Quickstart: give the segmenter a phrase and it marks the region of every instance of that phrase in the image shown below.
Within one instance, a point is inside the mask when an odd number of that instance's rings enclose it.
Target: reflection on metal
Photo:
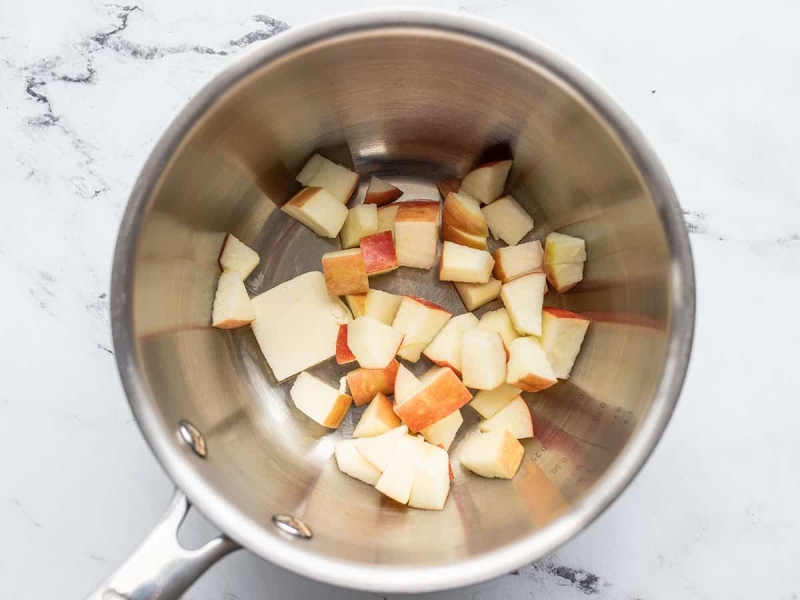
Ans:
[[[302,521],[290,515],[279,514],[272,517],[272,521],[279,529],[288,534],[301,539],[312,539],[313,533],[309,527]]]
[[[207,456],[207,447],[204,438],[197,428],[189,422],[185,420],[181,420],[179,424],[179,433],[184,442],[192,448],[192,449],[199,457],[204,458]]]

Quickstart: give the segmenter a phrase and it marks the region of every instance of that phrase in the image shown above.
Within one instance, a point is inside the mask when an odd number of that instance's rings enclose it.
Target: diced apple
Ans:
[[[373,465],[359,452],[358,447],[362,440],[349,439],[336,442],[334,449],[337,465],[340,471],[358,480],[373,486],[377,483],[382,473]]]
[[[521,334],[541,335],[541,313],[544,295],[546,290],[546,278],[544,273],[532,273],[518,278],[502,285],[500,293],[500,297],[508,311],[515,328]]]
[[[502,431],[507,430],[517,439],[522,439],[529,438],[534,436],[534,430],[530,410],[524,399],[520,396],[517,396],[504,407],[491,417],[482,421],[479,425],[480,432]]]
[[[533,337],[521,337],[512,342],[507,369],[507,383],[524,391],[535,392],[545,389],[557,383],[556,375],[548,361],[544,350],[537,339]]]
[[[440,446],[445,450],[449,449],[459,429],[463,423],[463,417],[460,410],[456,410],[446,417],[422,430],[420,432],[428,443],[436,446]]]
[[[395,404],[395,412],[409,428],[413,432],[418,432],[441,420],[453,412],[459,409],[471,399],[471,394],[454,372],[448,368],[440,368],[431,378],[423,382],[408,398]]]
[[[511,195],[507,195],[483,207],[482,211],[490,231],[495,239],[501,239],[510,246],[518,244],[534,227],[534,220],[514,199]]]
[[[474,198],[463,192],[459,193],[451,193],[447,195],[443,206],[442,217],[442,225],[447,224],[454,228],[462,231],[468,234],[484,237],[488,236],[488,227],[478,201]]]
[[[546,265],[545,268],[548,280],[553,286],[558,293],[564,293],[568,291],[583,280],[583,271],[585,263],[581,262],[575,263],[564,263],[552,265]]]
[[[397,360],[392,360],[385,369],[372,369],[360,368],[350,372],[346,376],[347,384],[356,406],[361,406],[370,402],[379,393],[390,395],[395,393],[395,382],[399,368],[403,368]]]
[[[498,334],[480,329],[474,329],[464,334],[462,346],[462,376],[464,385],[473,389],[486,390],[493,390],[506,381],[506,355],[502,340]]]
[[[495,262],[493,273],[495,277],[505,283],[526,274],[542,270],[543,249],[539,240],[514,246],[508,246],[497,249],[493,254]]]
[[[398,267],[398,263],[393,235],[391,231],[382,231],[363,237],[360,241],[360,245],[365,265],[365,269],[368,276],[374,276],[384,274],[394,270]]]
[[[441,229],[442,240],[453,242],[460,245],[482,250],[488,250],[487,236],[468,234],[444,222]]]
[[[416,468],[424,441],[416,437],[406,435],[400,439],[379,480],[375,485],[376,490],[402,504],[407,504],[410,498]]]
[[[431,201],[413,201],[399,203],[394,228],[395,241],[398,264],[403,266],[426,269],[430,269],[435,262],[438,245],[438,227],[440,202]]]
[[[468,283],[487,283],[491,277],[494,260],[489,252],[460,245],[447,241],[443,243],[440,263],[439,276],[440,281],[450,281]]]
[[[404,365],[399,364],[394,385],[395,404],[399,404],[404,402],[414,394],[418,388],[422,385],[419,379],[408,369]]]
[[[466,313],[451,318],[423,352],[426,357],[437,365],[451,368],[456,374],[461,375],[461,367],[462,341],[464,334],[478,326],[479,320],[471,313]]]
[[[340,324],[336,344],[335,358],[338,365],[343,365],[355,362],[356,358],[350,349],[347,341],[348,335],[348,325],[346,324]]]
[[[395,226],[395,220],[399,207],[399,203],[389,204],[390,205],[383,206],[378,209],[378,231],[391,231],[394,236]]]
[[[369,289],[369,284],[360,247],[351,249],[325,253],[322,257],[322,264],[327,290],[330,295],[345,295],[366,294]]]
[[[353,437],[357,438],[374,437],[385,433],[402,425],[401,421],[394,412],[392,403],[383,393],[378,393],[369,404],[365,410],[353,432]]]
[[[511,344],[519,335],[514,327],[507,309],[502,308],[497,310],[486,312],[481,318],[477,328],[488,331],[492,331],[499,334],[503,342],[503,344],[507,355]]]
[[[587,258],[585,243],[583,239],[556,232],[553,232],[547,235],[545,242],[545,264],[550,265],[570,263],[585,262]]]
[[[362,204],[349,209],[348,214],[340,233],[341,246],[345,249],[358,247],[360,239],[378,232],[378,227],[377,206],[368,204]]]
[[[367,300],[365,308],[365,314],[387,325],[392,324],[402,301],[404,297],[379,290],[370,289],[367,293]]]
[[[444,326],[452,315],[440,306],[418,297],[406,295],[402,300],[396,316],[392,324],[393,328],[405,335],[397,355],[413,363],[418,361],[422,352]]]
[[[257,318],[251,325],[259,346],[278,382],[334,356],[339,325],[348,321],[349,313],[336,297],[328,294],[322,272],[308,272],[277,286],[257,296],[251,300]]]
[[[457,282],[454,284],[459,295],[467,310],[472,311],[498,298],[500,295],[502,283],[498,280],[491,278],[485,283],[463,283]]]
[[[373,176],[370,181],[365,198],[364,203],[380,206],[390,203],[399,198],[403,193],[400,189],[377,177]]]
[[[345,300],[354,318],[366,315],[365,309],[366,293],[362,294],[345,295]]]
[[[408,501],[408,505],[413,508],[432,510],[443,510],[450,489],[449,466],[449,459],[446,451],[433,445],[425,443],[418,447],[410,495]]]
[[[221,249],[218,262],[222,271],[230,271],[237,272],[243,281],[249,276],[259,263],[260,259],[258,254],[231,234],[229,232],[226,236]]]
[[[384,369],[393,361],[403,339],[403,334],[395,329],[369,316],[361,316],[348,324],[348,333],[347,342],[350,349],[355,356],[360,366],[369,369]]]
[[[346,204],[356,187],[359,179],[358,175],[350,170],[327,159],[316,153],[309,160],[295,179],[304,186],[324,188],[342,204]]]
[[[239,272],[229,271],[221,273],[217,286],[212,311],[212,325],[217,328],[224,329],[234,329],[251,323],[255,320],[256,315]]]
[[[348,215],[347,208],[336,198],[320,187],[309,187],[302,190],[281,207],[282,211],[304,224],[318,235],[323,237],[334,238],[338,235]]]
[[[460,191],[465,192],[484,204],[491,203],[503,195],[507,177],[513,163],[512,159],[483,164],[469,173],[462,181]]]
[[[307,416],[321,425],[333,429],[338,428],[345,415],[349,409],[353,400],[351,396],[340,393],[338,389],[331,386],[305,371],[299,374],[290,391],[290,395],[296,407]]]
[[[461,180],[457,178],[448,178],[441,180],[437,181],[437,188],[443,199],[445,199],[449,193],[456,193],[459,191],[461,184]]]
[[[576,360],[590,323],[589,319],[570,311],[552,308],[544,308],[542,314],[542,329],[541,344],[556,376],[561,379],[567,379]]]
[[[493,478],[511,479],[517,472],[524,456],[524,448],[516,438],[507,430],[482,433],[475,433],[468,437],[462,444],[459,456],[462,465],[474,473],[482,477]]]
[[[493,390],[488,390],[479,391],[470,403],[470,406],[486,419],[490,418],[509,403],[513,399],[520,394],[520,389],[505,383]]]
[[[404,425],[378,436],[366,438],[359,438],[358,451],[374,466],[382,472],[386,467],[400,441],[408,437],[408,428]]]

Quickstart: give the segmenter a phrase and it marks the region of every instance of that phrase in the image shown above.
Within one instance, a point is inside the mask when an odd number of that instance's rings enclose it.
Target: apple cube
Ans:
[[[331,386],[305,371],[299,374],[290,391],[290,395],[296,407],[307,416],[324,427],[337,429],[351,405],[353,400],[351,396],[340,393],[338,389]]]
[[[476,328],[466,333],[463,338],[462,349],[462,377],[464,385],[473,389],[486,390],[492,390],[503,384],[506,379],[506,352],[499,334]]]
[[[435,446],[440,446],[445,450],[449,449],[459,429],[463,423],[463,417],[460,410],[456,410],[446,417],[422,430],[420,432],[427,442]]]
[[[384,206],[383,206],[378,209],[378,231],[391,231],[394,236],[395,222],[397,213],[400,205],[396,203]]]
[[[251,323],[255,320],[256,315],[245,287],[240,276],[240,272],[230,271],[221,273],[217,286],[212,311],[212,325],[217,328],[224,329],[234,329]]]
[[[358,175],[350,170],[327,159],[316,153],[309,160],[297,176],[295,180],[307,187],[316,187],[325,189],[342,204],[346,204],[358,184]]]
[[[358,446],[362,441],[355,439],[336,441],[334,452],[338,468],[341,472],[370,485],[375,485],[379,480],[382,472],[373,465],[359,452]]]
[[[545,270],[548,280],[553,286],[558,293],[564,293],[568,291],[583,280],[583,271],[585,263],[581,262],[575,263],[564,263],[552,265],[546,265]]]
[[[439,280],[444,281],[450,281],[468,283],[487,283],[491,277],[494,260],[489,252],[459,245],[445,240],[442,249],[439,273]]]
[[[541,344],[552,367],[554,372],[559,379],[567,379],[576,360],[590,323],[589,319],[570,311],[552,308],[544,308],[542,314],[542,329]]]
[[[441,228],[442,240],[452,242],[464,246],[481,250],[488,250],[487,236],[470,234],[458,229],[447,223],[443,223]]]
[[[394,412],[392,403],[383,393],[378,393],[369,404],[365,410],[353,432],[353,438],[375,437],[401,426],[403,424]]]
[[[260,348],[275,377],[279,382],[334,356],[340,323],[348,322],[349,315],[347,309],[341,305],[337,298],[328,294],[322,272],[308,272],[277,286],[255,297],[251,302],[257,318],[251,325]]]
[[[498,298],[500,295],[502,283],[498,280],[491,278],[485,283],[463,283],[457,282],[454,284],[459,295],[467,310],[472,311]]]
[[[507,383],[524,391],[535,392],[545,389],[557,383],[557,378],[546,357],[546,353],[537,339],[533,337],[520,337],[512,342],[507,369]]]
[[[544,273],[530,273],[502,285],[500,293],[500,297],[508,311],[515,328],[521,334],[541,335],[541,314],[544,295],[546,291],[546,278]]]
[[[356,358],[350,349],[348,343],[348,325],[345,323],[339,325],[339,329],[336,344],[335,358],[338,365],[343,365],[355,362]]]
[[[556,232],[553,232],[547,235],[545,242],[545,265],[586,262],[587,258],[585,243],[583,239]]]
[[[365,315],[366,293],[362,294],[345,295],[345,300],[354,318]]]
[[[372,276],[384,274],[394,270],[398,267],[398,263],[393,235],[391,231],[382,231],[363,237],[360,241],[360,245],[365,265],[365,269],[368,276]]]
[[[448,178],[441,180],[437,181],[437,188],[443,199],[447,198],[447,195],[451,193],[458,193],[461,185],[461,180],[457,178]]]
[[[348,210],[340,201],[325,190],[319,187],[309,187],[300,191],[281,207],[282,211],[302,223],[318,235],[323,237],[334,238],[338,235],[348,215]]]
[[[406,435],[399,440],[390,459],[383,470],[381,477],[375,485],[376,490],[402,504],[407,504],[410,499],[415,472],[421,449],[425,442],[417,437]]]
[[[421,381],[421,385],[408,397],[395,404],[395,412],[409,428],[413,432],[418,432],[441,420],[453,412],[459,409],[471,399],[472,395],[453,371],[448,368],[439,368],[427,381]]]
[[[360,238],[376,233],[378,230],[377,206],[368,204],[362,204],[349,209],[348,214],[340,233],[341,244],[343,249],[359,247]]]
[[[466,313],[451,318],[433,340],[425,349],[423,353],[427,358],[437,365],[451,368],[455,372],[460,375],[462,362],[462,341],[464,334],[478,326],[479,320],[471,313]]]
[[[524,454],[524,448],[516,438],[507,430],[482,433],[476,433],[468,437],[461,446],[459,457],[462,465],[477,475],[488,478],[495,478],[510,479],[515,475],[521,464]]]
[[[386,467],[400,441],[408,437],[408,428],[404,425],[378,436],[365,438],[359,438],[358,451],[374,466],[382,472]]]
[[[512,434],[516,439],[522,439],[529,438],[534,436],[534,430],[530,410],[524,399],[520,396],[517,396],[491,417],[482,421],[479,425],[480,432],[502,431],[506,430]]]
[[[365,309],[365,314],[385,324],[390,325],[392,324],[400,306],[403,297],[383,291],[371,288],[367,294]]]
[[[443,510],[450,489],[449,466],[447,451],[430,444],[424,443],[416,449],[417,453],[408,505],[413,508],[432,510]]]
[[[322,257],[322,264],[327,290],[330,295],[344,295],[367,294],[369,286],[363,258],[360,248],[350,249],[326,253]]]
[[[350,349],[355,356],[360,366],[369,369],[384,369],[393,361],[403,339],[403,334],[395,329],[369,316],[363,316],[357,318],[348,325],[348,333],[347,342]]]
[[[395,393],[395,383],[398,373],[398,369],[402,368],[398,360],[392,360],[385,369],[372,369],[360,368],[350,372],[346,376],[347,384],[356,406],[361,406],[370,402],[379,393],[390,395]]]
[[[543,250],[540,241],[535,241],[513,246],[503,247],[496,250],[493,254],[495,262],[493,273],[495,277],[505,283],[526,274],[542,270]]]
[[[405,335],[397,355],[413,363],[418,361],[422,352],[444,326],[452,315],[442,307],[418,297],[406,295],[402,300],[396,316],[392,324],[393,328]]]
[[[516,397],[520,395],[520,389],[505,383],[492,390],[485,390],[479,391],[470,403],[470,406],[480,414],[485,419],[489,419]]]
[[[508,175],[513,163],[512,159],[483,164],[472,171],[463,179],[459,192],[465,192],[482,203],[489,204],[502,196]]]
[[[243,282],[249,276],[259,263],[260,259],[259,255],[253,250],[229,233],[226,236],[221,249],[218,261],[221,269],[224,271],[232,271],[238,273]]]
[[[370,180],[365,198],[364,203],[380,206],[390,203],[399,198],[403,193],[400,189],[377,177],[373,176]]]
[[[481,318],[479,323],[478,328],[486,331],[490,331],[500,334],[507,355],[511,344],[519,335],[514,327],[507,309],[502,308],[497,310],[484,313]]]
[[[435,262],[438,245],[438,238],[439,202],[431,201],[413,201],[399,203],[394,228],[397,259],[398,265],[424,269],[430,269]]]
[[[511,195],[507,195],[481,208],[490,231],[495,239],[501,239],[510,246],[518,244],[534,227],[534,220],[514,199]]]
[[[420,380],[408,369],[404,365],[399,364],[394,385],[394,394],[396,404],[400,404],[410,398],[422,384]]]
[[[489,231],[478,201],[474,198],[465,193],[451,193],[447,195],[443,206],[442,219],[442,225],[447,224],[456,229],[472,235],[484,237],[488,236]]]

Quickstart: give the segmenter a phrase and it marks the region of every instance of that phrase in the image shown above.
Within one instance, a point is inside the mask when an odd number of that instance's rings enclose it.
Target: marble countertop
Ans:
[[[553,598],[559,600],[753,599],[788,600],[800,598],[800,473],[796,440],[800,417],[796,298],[800,289],[800,120],[797,116],[800,3],[768,0],[752,5],[715,0],[648,3],[633,0],[537,2],[518,0],[438,0],[419,4],[476,14],[534,36],[567,55],[607,87],[645,132],[668,169],[684,207],[696,261],[699,303],[694,355],[682,399],[661,444],[637,480],[599,520],[549,558],[493,582],[426,598]],[[100,0],[34,0],[0,5],[0,275],[4,318],[0,326],[0,532],[0,596],[5,600],[82,597],[136,545],[166,506],[172,487],[141,437],[123,395],[111,346],[107,296],[116,232],[129,189],[157,137],[194,92],[244,48],[290,25],[301,24],[333,13],[326,2],[138,0],[136,5],[105,4]],[[185,596],[193,600],[240,600],[306,598],[381,598],[309,582],[240,551],[215,566]],[[385,4],[366,0],[345,0],[336,5],[337,12]],[[187,526],[187,538],[204,536],[209,526],[194,517]]]

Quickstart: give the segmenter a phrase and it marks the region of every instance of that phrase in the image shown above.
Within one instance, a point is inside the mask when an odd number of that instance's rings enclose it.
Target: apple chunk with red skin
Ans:
[[[409,428],[413,432],[418,432],[441,420],[470,401],[472,395],[453,371],[448,368],[441,368],[421,384],[409,397],[395,405],[395,412]]]
[[[252,323],[257,317],[239,273],[231,271],[222,273],[219,279],[215,295],[212,311],[212,325],[217,328],[224,329],[234,329]]]
[[[406,295],[402,300],[396,316],[392,324],[393,328],[405,335],[397,355],[411,362],[418,362],[422,352],[444,326],[451,317],[451,313],[440,306],[418,297]]]
[[[503,302],[508,311],[515,328],[520,334],[528,334],[537,336],[541,335],[541,315],[543,300],[546,289],[546,278],[544,273],[530,273],[502,285],[500,295]]]
[[[243,281],[249,276],[259,263],[260,259],[258,254],[231,234],[227,234],[223,243],[218,261],[221,269],[224,271],[234,271],[238,273]]]
[[[383,393],[378,393],[369,404],[360,419],[353,433],[353,438],[374,437],[383,434],[402,425],[401,421],[394,412],[392,403]]]
[[[541,343],[543,348],[556,376],[561,379],[567,379],[576,360],[590,323],[589,319],[570,311],[552,308],[544,308],[542,314],[542,330]]]
[[[450,368],[460,376],[462,368],[462,342],[464,334],[478,326],[479,320],[471,313],[466,313],[451,318],[422,353],[436,365]]]
[[[378,231],[391,231],[394,236],[396,216],[399,208],[399,203],[392,203],[378,208]]]
[[[482,203],[488,205],[503,195],[508,174],[513,164],[513,160],[504,160],[484,164],[478,167],[465,176],[461,184],[460,192],[465,192]]]
[[[460,410],[456,410],[446,417],[422,430],[420,433],[425,439],[429,443],[435,446],[440,446],[445,450],[449,449],[455,437],[458,430],[464,422]]]
[[[361,406],[368,403],[379,393],[390,395],[395,392],[395,383],[398,373],[398,369],[402,367],[397,360],[392,360],[385,369],[372,369],[360,368],[350,372],[346,376],[347,384],[356,406]]]
[[[362,254],[359,248],[350,249],[326,253],[322,257],[322,266],[328,293],[335,296],[361,294],[365,294],[370,290]]]
[[[510,356],[507,367],[507,383],[524,391],[535,392],[545,389],[557,383],[556,375],[548,361],[544,350],[537,339],[533,337],[519,337],[511,343]]]
[[[350,349],[361,367],[371,369],[384,369],[392,362],[403,339],[403,334],[395,329],[369,316],[362,316],[349,323],[347,342]]]
[[[468,437],[461,446],[459,456],[462,466],[482,477],[493,478],[511,479],[516,473],[520,466],[524,455],[524,448],[514,436],[506,430],[481,433],[475,433]]]
[[[441,281],[450,281],[468,283],[485,283],[489,281],[495,261],[489,252],[459,245],[448,241],[443,242],[440,264],[439,277]]]
[[[377,177],[373,176],[370,180],[365,198],[364,203],[382,206],[391,202],[399,198],[403,193],[400,189]]]
[[[349,209],[347,217],[340,233],[340,238],[341,244],[343,249],[358,247],[360,239],[378,232],[378,218],[376,206],[372,205],[362,204]]]
[[[353,399],[350,395],[341,394],[339,390],[329,385],[318,378],[304,371],[299,374],[290,391],[290,395],[296,407],[307,416],[321,425],[330,428],[338,428],[345,415],[352,404]]]
[[[488,236],[488,227],[478,201],[464,192],[460,193],[451,193],[447,195],[443,206],[442,219],[442,225],[447,224],[454,228],[467,234],[484,237]]]
[[[396,252],[399,265],[404,266],[425,269],[430,269],[435,262],[438,245],[438,228],[440,203],[435,201],[412,201],[399,203],[394,225]]]
[[[480,432],[500,431],[507,430],[517,439],[522,439],[529,438],[534,436],[534,429],[529,407],[521,396],[517,396],[491,417],[482,421],[479,425]]]
[[[395,270],[398,266],[398,262],[393,234],[391,231],[382,231],[361,238],[360,245],[367,275],[372,276],[384,274]]]
[[[495,261],[493,272],[495,277],[505,283],[528,273],[542,271],[543,250],[539,240],[518,245],[499,248],[492,254]]]
[[[344,323],[339,325],[339,329],[336,342],[336,348],[335,357],[338,365],[343,365],[356,362],[356,358],[350,349],[347,341],[348,335],[348,325]]]
[[[339,200],[320,187],[304,188],[281,207],[282,211],[302,223],[319,236],[323,237],[334,238],[338,235],[348,215],[348,210]]]
[[[442,240],[473,248],[480,250],[488,250],[487,236],[471,234],[465,232],[447,223],[443,223],[441,228]]]
[[[343,205],[347,203],[357,185],[359,176],[348,169],[316,153],[309,160],[298,174],[296,180],[303,185],[309,187],[317,187],[325,189]]]

